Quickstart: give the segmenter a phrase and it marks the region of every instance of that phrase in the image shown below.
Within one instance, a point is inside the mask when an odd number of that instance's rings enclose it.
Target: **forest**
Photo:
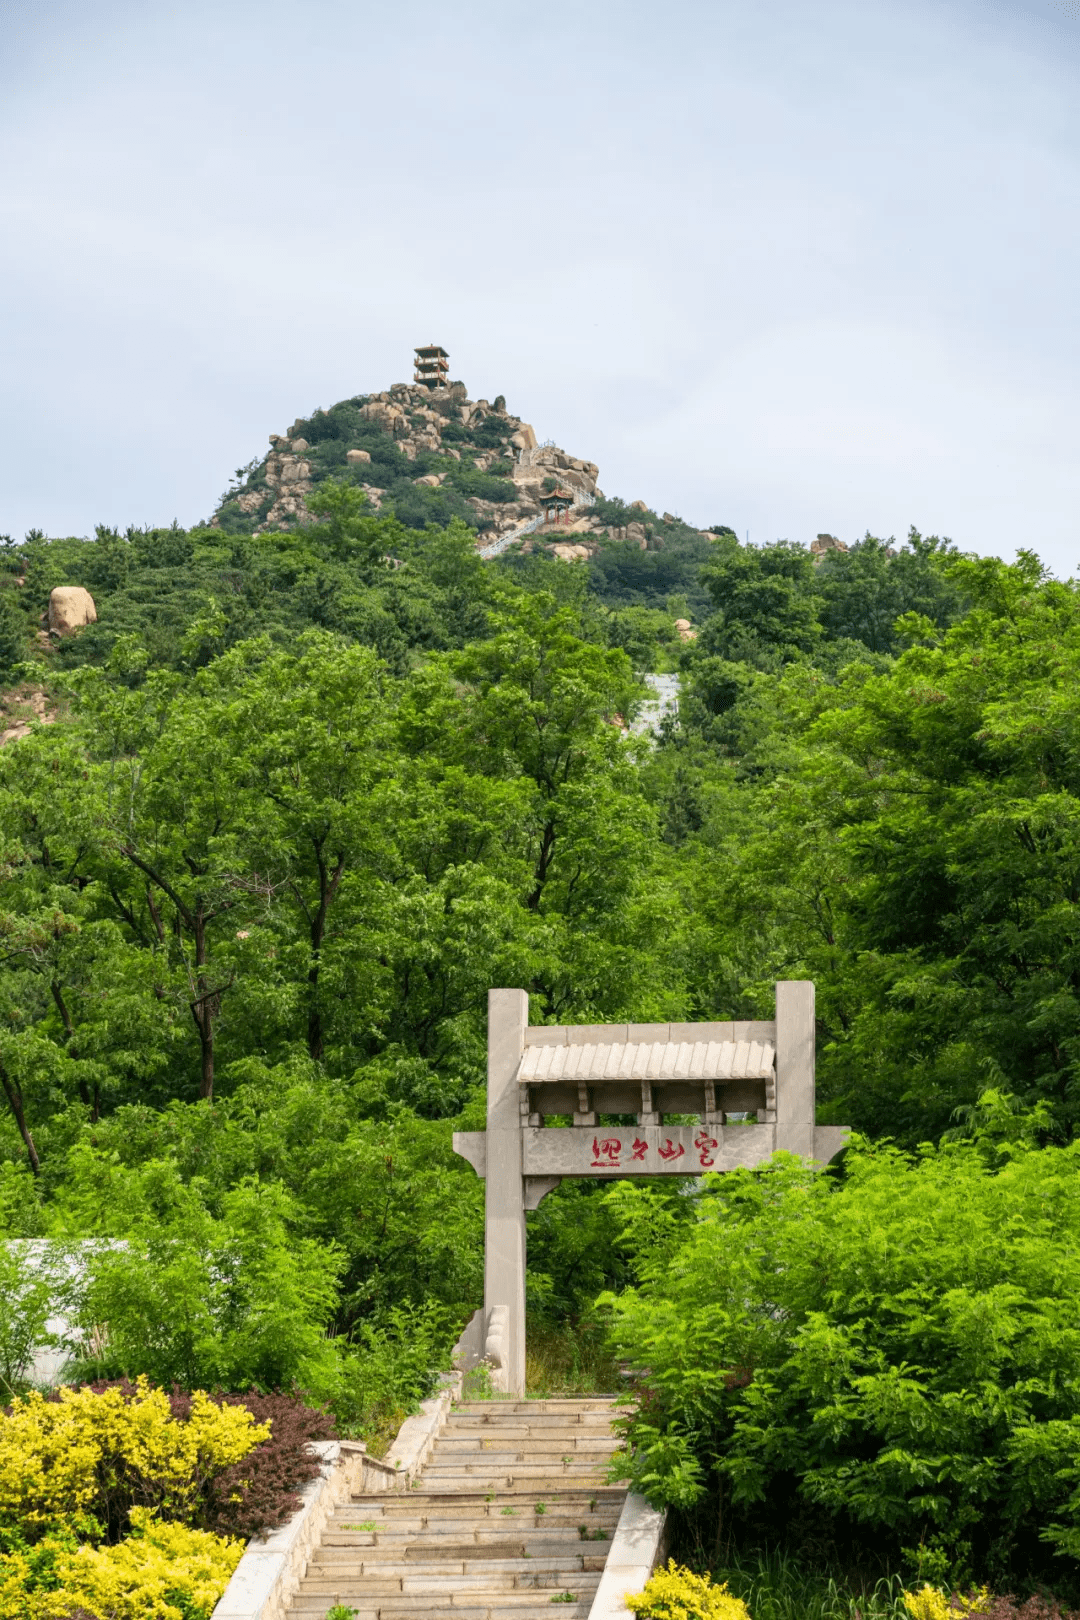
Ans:
[[[754,1546],[824,1569],[1080,1595],[1080,1331],[1076,1319],[1080,898],[1080,590],[1049,576],[1031,551],[1007,565],[912,531],[902,545],[871,537],[817,561],[799,545],[744,546],[728,528],[671,534],[656,552],[609,540],[587,564],[512,554],[484,563],[462,518],[412,528],[331,476],[311,500],[317,523],[278,533],[99,529],[94,540],[29,538],[0,548],[0,681],[12,710],[32,688],[47,692],[50,722],[0,749],[0,1227],[6,1239],[94,1243],[72,1310],[78,1377],[147,1377],[166,1388],[302,1390],[347,1433],[378,1438],[424,1393],[482,1292],[482,1183],[450,1147],[453,1130],[483,1128],[486,990],[524,986],[534,1023],[770,1017],[776,978],[811,978],[817,986],[818,1120],[854,1127],[852,1146],[826,1175],[791,1160],[700,1182],[566,1183],[529,1218],[529,1332],[560,1346],[569,1365],[643,1368],[625,1466],[705,1562]],[[27,1267],[19,1242],[0,1246],[0,1379],[15,1393],[29,1342],[71,1280],[63,1265]],[[48,648],[36,632],[53,586],[83,584],[97,602],[98,622]],[[680,713],[655,736],[630,731],[651,670],[679,672]],[[680,642],[673,621],[688,614],[697,639]]]

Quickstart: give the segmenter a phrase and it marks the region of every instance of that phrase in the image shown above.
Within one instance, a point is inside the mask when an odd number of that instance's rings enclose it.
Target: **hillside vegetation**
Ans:
[[[390,477],[394,437],[352,405],[346,435],[298,422],[324,477],[305,495],[305,515],[262,530],[231,498],[211,526],[102,531],[92,541],[31,536],[0,560],[0,654],[11,706],[44,689],[53,722],[0,750],[0,1221],[9,1237],[125,1238],[124,1249],[99,1244],[75,1309],[78,1365],[88,1375],[142,1374],[170,1387],[300,1386],[367,1434],[422,1393],[482,1290],[482,1182],[451,1152],[451,1130],[482,1126],[486,992],[490,985],[524,985],[534,1018],[577,1023],[770,1016],[776,977],[810,977],[817,983],[819,1115],[896,1145],[833,1203],[834,1177],[812,1195],[793,1171],[732,1178],[730,1193],[567,1183],[530,1217],[530,1310],[535,1323],[597,1327],[596,1296],[608,1290],[619,1342],[662,1386],[637,1463],[646,1487],[694,1514],[732,1498],[756,1535],[786,1534],[756,1502],[811,1502],[798,1533],[824,1547],[928,1548],[944,1569],[1041,1579],[1056,1547],[1071,1554],[1075,1334],[1054,1317],[1055,1350],[989,1354],[929,1346],[1019,1333],[1007,1325],[1007,1255],[979,1270],[926,1261],[934,1290],[989,1291],[987,1314],[906,1333],[883,1316],[916,1311],[903,1265],[875,1293],[856,1273],[862,1233],[897,1205],[911,1176],[939,1201],[941,1219],[922,1232],[915,1198],[899,1242],[929,1253],[947,1241],[961,1159],[971,1205],[988,1225],[1028,1218],[1044,1169],[982,1187],[1024,1156],[1045,1169],[1055,1190],[1075,1174],[1078,595],[1034,559],[1010,567],[913,534],[899,550],[871,537],[818,563],[795,544],[755,548],[599,499],[595,548],[582,564],[554,561],[541,546],[484,563],[461,481],[408,487]],[[939,1356],[918,1397],[934,1409],[977,1389],[1016,1391],[994,1444],[951,1433],[957,1478],[975,1456],[1011,1458],[982,1485],[932,1483],[942,1445],[888,1478],[867,1459],[908,1444],[880,1402],[914,1397],[911,1357]],[[678,669],[681,711],[656,739],[629,734],[645,671]],[[59,644],[39,635],[49,590],[78,583],[94,593],[98,620]],[[814,1266],[813,1232],[836,1232],[838,1289],[865,1303],[845,1320],[798,1268]],[[1038,1475],[1055,1529],[1042,1554],[1009,1504],[1016,1482]],[[792,1237],[782,1301],[769,1281],[760,1225],[777,1218]],[[740,1222],[747,1232],[745,1267],[723,1274],[728,1326],[711,1316],[725,1239]],[[1071,1236],[1047,1226],[1045,1252],[1025,1260],[1032,1312],[1049,1312],[1036,1277]],[[44,1295],[13,1270],[9,1296],[44,1312]],[[377,511],[363,487],[379,454],[388,497]],[[742,1321],[738,1312],[784,1312],[790,1331]],[[990,1499],[999,1529],[980,1539],[971,1517]],[[827,1448],[821,1432],[822,1378],[836,1403]],[[373,462],[341,462],[364,434]],[[692,1388],[692,1365],[709,1370],[707,1392]],[[689,617],[697,639],[684,641],[674,620]]]

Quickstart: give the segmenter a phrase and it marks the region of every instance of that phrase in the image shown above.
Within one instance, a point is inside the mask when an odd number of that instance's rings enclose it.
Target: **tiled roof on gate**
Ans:
[[[586,1043],[571,1045],[526,1046],[518,1074],[519,1081],[532,1084],[568,1080],[687,1080],[772,1079],[776,1054],[772,1043],[744,1041]]]

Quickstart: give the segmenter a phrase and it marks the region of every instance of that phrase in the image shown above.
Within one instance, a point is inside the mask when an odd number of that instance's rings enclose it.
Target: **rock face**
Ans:
[[[365,450],[356,448],[346,452],[346,462],[350,464],[370,463],[372,458],[369,452]]]
[[[77,586],[55,587],[50,594],[48,613],[49,630],[61,636],[71,635],[87,625],[96,622],[97,616],[95,604],[91,595],[85,588]]]
[[[45,693],[39,687],[12,694],[0,701],[0,746],[16,741],[29,734],[35,721],[45,724],[53,724],[56,719],[56,712],[49,710]]]
[[[360,407],[360,415],[378,425],[396,437],[404,437],[408,435],[409,423],[405,412],[401,405],[382,398],[378,398]]]
[[[304,497],[311,491],[311,464],[290,452],[276,450],[267,457],[265,469],[266,481],[274,498],[265,520],[270,524],[296,518],[301,522],[310,522],[314,520],[307,510]]]
[[[536,447],[523,446],[520,450],[518,462],[513,466],[512,477],[525,499],[539,508],[538,501],[545,479],[552,478],[562,487],[594,495],[597,489],[598,469],[596,465],[571,456],[556,446],[544,445]],[[522,430],[514,436],[515,440],[526,437]],[[531,427],[528,432],[536,443]]]
[[[826,533],[819,533],[815,540],[811,542],[810,549],[815,565],[820,564],[829,551],[847,552],[848,548],[846,544],[830,534]]]

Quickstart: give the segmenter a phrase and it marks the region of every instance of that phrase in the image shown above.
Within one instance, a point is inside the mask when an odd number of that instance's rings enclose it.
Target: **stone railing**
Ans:
[[[589,1620],[627,1620],[630,1613],[624,1601],[627,1594],[641,1592],[665,1554],[668,1529],[666,1511],[652,1508],[643,1496],[632,1492],[626,1498],[598,1587],[591,1606]]]

